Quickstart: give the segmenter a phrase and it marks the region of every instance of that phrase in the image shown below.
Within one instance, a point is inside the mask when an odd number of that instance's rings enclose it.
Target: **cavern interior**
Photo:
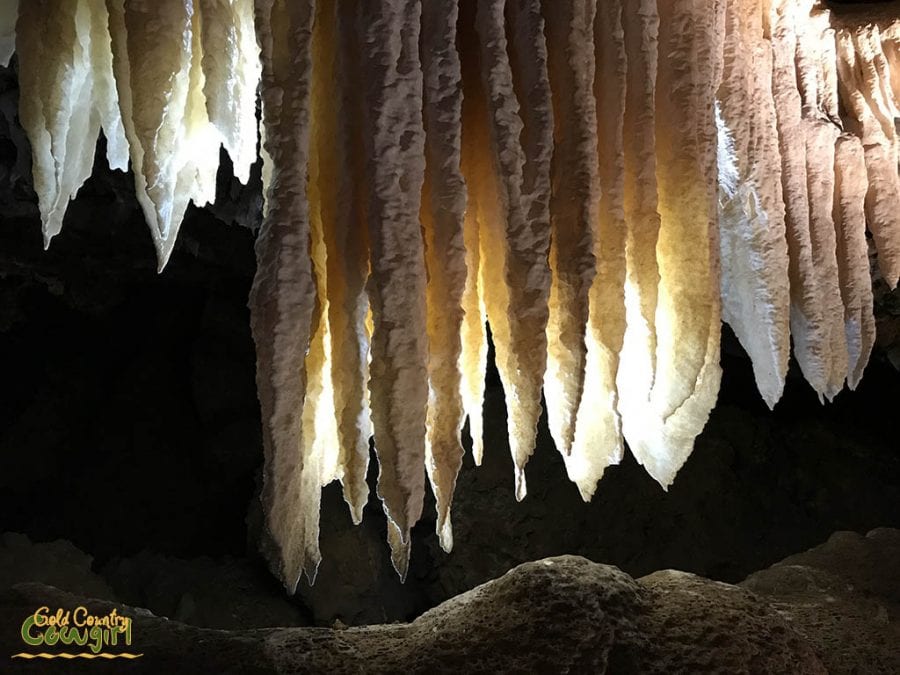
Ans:
[[[802,0],[0,0],[0,672],[223,673],[900,673],[900,1]]]

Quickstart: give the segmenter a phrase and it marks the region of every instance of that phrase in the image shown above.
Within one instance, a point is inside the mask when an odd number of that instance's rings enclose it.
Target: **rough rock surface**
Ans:
[[[116,600],[115,594],[103,578],[92,571],[92,558],[67,541],[62,540],[46,543],[34,543],[25,535],[8,532],[0,535],[0,587],[5,588],[23,582],[38,581],[92,597],[109,600]]]
[[[900,662],[894,648],[900,635],[900,589],[895,562],[900,551],[900,530],[879,529],[865,536],[840,531],[825,544],[753,575],[740,588],[670,569],[636,580],[616,568],[568,555],[520,565],[504,575],[442,604],[409,623],[350,628],[281,628],[215,632],[154,616],[146,610],[124,608],[135,619],[133,651],[144,655],[129,664],[129,672],[297,673],[488,672],[750,673],[897,672]],[[85,604],[96,614],[108,613],[115,605],[101,600],[89,600],[37,583],[24,583],[0,592],[0,624],[15,627],[38,606],[63,607]],[[9,654],[22,651],[17,631],[3,631],[0,643]],[[105,672],[116,663],[71,663],[87,672]]]
[[[881,528],[870,531],[865,537],[852,532],[837,532],[825,543],[807,552],[791,556],[768,569],[753,574],[740,585],[764,598],[813,646],[830,673],[900,673],[900,576],[896,568],[900,553],[900,530]]]

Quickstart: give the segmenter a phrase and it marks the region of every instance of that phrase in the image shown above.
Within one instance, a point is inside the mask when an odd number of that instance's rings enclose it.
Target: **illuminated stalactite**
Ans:
[[[347,64],[359,62],[354,38],[356,7],[355,0],[319,6],[318,41],[314,117],[322,127],[315,139],[320,166],[321,215],[327,272],[328,317],[331,340],[331,374],[338,429],[339,472],[345,498],[355,523],[361,522],[369,492],[366,479],[369,463],[369,440],[372,430],[367,382],[370,334],[366,321],[369,305],[365,287],[368,274],[368,243],[365,235],[365,183],[358,178],[362,173],[362,141],[360,135],[361,96],[357,77],[339,77],[339,73],[349,71]]]
[[[624,214],[625,178],[624,124],[626,81],[626,52],[622,2],[597,2],[592,30],[594,65],[592,89],[595,114],[587,114],[588,119],[596,118],[596,130],[590,144],[596,146],[596,157],[591,159],[596,176],[599,199],[596,213],[592,215],[593,255],[597,268],[589,292],[589,315],[585,336],[587,352],[586,356],[584,388],[578,408],[572,451],[564,456],[569,477],[578,487],[582,498],[590,500],[606,468],[620,462],[624,451],[616,378],[625,330],[626,227]],[[597,193],[590,193],[591,198],[598,199]]]
[[[309,253],[310,229],[306,191],[309,130],[308,113],[311,82],[311,32],[314,10],[311,2],[302,0],[287,4],[274,0],[264,0],[256,4],[256,28],[261,49],[262,69],[262,113],[264,129],[266,212],[256,243],[257,271],[250,297],[251,325],[257,353],[257,386],[262,416],[265,459],[262,501],[266,514],[266,552],[276,573],[292,593],[303,570],[312,581],[320,559],[318,544],[318,516],[303,499],[305,487],[319,476],[300,453],[305,432],[302,421],[306,391],[306,355],[309,349],[316,303],[315,275]]]
[[[594,95],[595,67],[594,32],[596,3],[589,0],[574,0],[556,7],[545,7],[549,80],[552,85],[554,132],[554,149],[552,166],[551,239],[550,262],[552,273],[547,332],[548,356],[544,387],[549,429],[557,447],[566,459],[572,455],[576,428],[576,418],[585,391],[589,294],[596,272],[594,237],[598,213],[597,156],[597,121]]]
[[[835,188],[834,163],[835,144],[841,129],[832,120],[837,119],[835,70],[834,35],[827,26],[827,15],[819,14],[806,21],[799,21],[796,57],[802,104],[802,125],[806,146],[806,166],[809,207],[809,239],[816,295],[821,301],[821,326],[824,343],[823,362],[825,378],[824,394],[830,401],[843,389],[847,373],[847,351],[843,320],[843,309],[839,287],[835,227],[832,213]],[[805,8],[808,13],[813,3],[809,0]]]
[[[127,158],[120,117],[112,89],[111,58],[107,11],[101,0],[75,2],[49,1],[22,3],[17,34],[21,89],[20,120],[31,142],[35,189],[39,196],[45,246],[60,232],[67,205],[92,171],[97,140],[101,127],[108,139],[108,161],[113,168],[127,168]]]
[[[641,436],[655,376],[657,338],[656,317],[660,276],[656,253],[660,224],[658,200],[656,145],[656,84],[659,56],[658,34],[659,16],[655,0],[642,0],[638,2],[622,2],[626,65],[625,108],[623,123],[624,165],[624,211],[626,230],[625,250],[626,276],[624,292],[626,325],[616,382],[624,436],[630,441]]]
[[[393,562],[402,578],[409,564],[410,530],[421,517],[427,476],[436,498],[438,536],[445,551],[453,546],[450,512],[467,421],[476,465],[484,454],[483,413],[489,325],[506,402],[517,499],[526,497],[525,466],[532,452],[544,393],[550,432],[583,499],[591,499],[607,466],[621,461],[625,444],[656,480],[668,487],[691,451],[719,392],[720,319],[728,321],[751,358],[759,390],[770,407],[783,391],[790,343],[809,385],[825,399],[860,382],[875,335],[866,227],[872,232],[882,277],[893,287],[900,275],[900,182],[896,126],[900,88],[900,19],[881,13],[862,23],[822,9],[811,0],[634,0],[466,0],[426,3],[416,0],[70,0],[36,0],[0,5],[0,59],[6,60],[15,22],[21,94],[20,119],[32,144],[34,175],[46,241],[59,232],[68,202],[88,176],[102,129],[110,167],[134,171],[136,192],[164,267],[189,200],[200,206],[213,199],[220,145],[231,155],[237,177],[245,182],[257,155],[256,90],[261,78],[264,220],[256,242],[257,272],[250,301],[264,442],[265,553],[290,591],[304,572],[312,582],[319,564],[319,510],[322,486],[339,479],[354,523],[366,506],[370,440],[374,441]]]
[[[464,314],[463,301],[467,277],[464,222],[466,207],[465,183],[461,171],[462,115],[461,63],[456,49],[458,10],[456,0],[445,0],[439,3],[423,3],[421,54],[424,83],[423,115],[426,133],[426,176],[421,214],[426,248],[428,333],[429,343],[429,397],[427,417],[426,468],[435,495],[437,512],[437,531],[442,548],[449,553],[453,544],[450,509],[457,476],[462,464],[464,450],[461,436],[465,418],[462,391],[461,355]]]
[[[837,242],[836,246],[840,288],[844,311],[844,325],[848,354],[848,368],[847,381],[850,389],[855,389],[861,379],[875,340],[875,318],[873,312],[872,283],[868,260],[868,244],[865,234],[865,200],[868,189],[864,149],[859,139],[849,134],[843,134],[837,141],[835,152],[835,177],[834,216]]]
[[[473,459],[476,465],[481,466],[484,451],[483,432],[483,405],[488,352],[488,344],[486,327],[487,310],[484,296],[488,261],[482,254],[484,232],[490,227],[491,210],[496,202],[496,188],[492,156],[483,149],[490,147],[490,132],[488,127],[487,106],[482,82],[478,38],[475,28],[476,4],[471,1],[460,3],[457,42],[459,46],[463,93],[462,108],[462,142],[460,162],[466,186],[467,200],[464,218],[464,244],[466,251],[466,280],[462,298],[463,322],[461,329],[461,393],[471,439]]]
[[[721,288],[723,320],[730,325],[751,359],[758,388],[771,409],[782,396],[790,352],[788,253],[785,235],[785,209],[781,183],[781,161],[772,88],[773,53],[765,34],[766,20],[761,4],[727,0],[723,80],[717,95],[719,102],[719,184],[722,201],[719,216],[722,269]]]
[[[205,77],[204,91],[211,124],[219,130],[223,144],[232,159],[235,176],[243,183],[247,183],[252,165],[256,159],[256,100],[261,68],[256,41],[253,0],[198,0],[201,18],[202,70]]]
[[[828,346],[823,317],[823,298],[818,294],[809,233],[810,216],[805,151],[805,135],[802,123],[802,104],[797,78],[796,47],[796,7],[791,0],[773,0],[769,20],[773,51],[773,88],[782,162],[782,177],[789,255],[789,277],[791,292],[791,333],[795,356],[806,379],[821,398],[827,389],[827,358]]]
[[[371,347],[370,389],[375,446],[379,464],[378,490],[388,519],[388,531],[393,563],[401,577],[405,577],[409,560],[411,527],[419,520],[423,508],[428,372],[425,257],[419,216],[425,165],[425,137],[422,114],[423,82],[419,53],[420,4],[413,0],[360,3],[359,29],[365,92],[364,129],[367,183],[371,276],[368,285],[374,325]]]
[[[721,77],[724,3],[659,3],[659,53],[667,56],[658,62],[655,115],[658,197],[660,225],[656,251],[660,278],[656,314],[656,371],[644,424],[625,437],[635,457],[664,488],[668,486],[692,450],[695,437],[700,433],[717,398],[720,377],[719,360],[720,303],[719,298],[716,168],[717,137],[714,113],[715,94]]]
[[[164,0],[158,3],[127,4],[122,0],[109,0],[114,72],[135,181],[136,193],[150,227],[161,268],[170,256],[187,205],[194,195],[196,172],[188,156],[194,149],[188,149],[189,111],[196,112],[190,99],[198,94],[191,90],[194,39],[193,8],[177,0]]]
[[[841,99],[848,112],[848,129],[862,140],[865,151],[869,188],[866,199],[867,223],[875,241],[881,274],[891,288],[896,287],[900,276],[900,177],[898,173],[898,138],[895,124],[898,102],[893,98],[888,63],[880,44],[880,28],[876,25],[869,25],[854,29],[840,29],[837,36],[838,67],[840,76]]]
[[[481,68],[493,156],[492,191],[484,193],[481,204],[484,216],[479,222],[485,305],[496,351],[496,363],[506,394],[510,448],[514,463],[516,496],[520,501],[527,493],[524,468],[534,448],[547,355],[546,333],[550,279],[548,256],[550,241],[549,203],[550,193],[550,154],[552,147],[552,115],[546,71],[546,53],[538,2],[508,3],[502,0],[479,0],[475,22],[481,45]]]

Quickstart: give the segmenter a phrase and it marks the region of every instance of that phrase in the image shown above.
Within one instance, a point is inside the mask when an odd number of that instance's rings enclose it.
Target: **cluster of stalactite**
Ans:
[[[584,500],[591,498],[606,467],[620,462],[626,445],[658,483],[667,487],[688,457],[718,395],[721,320],[729,322],[750,356],[761,395],[773,407],[783,391],[791,344],[805,377],[821,398],[858,384],[873,344],[874,326],[866,228],[872,233],[882,276],[893,288],[900,275],[900,184],[895,120],[900,93],[900,22],[886,17],[861,25],[843,25],[809,0],[254,0],[21,0],[15,37],[21,88],[20,119],[30,139],[46,243],[59,232],[67,204],[91,172],[97,136],[106,136],[109,166],[134,171],[136,190],[164,267],[189,200],[200,206],[214,199],[219,147],[224,145],[243,181],[257,156],[257,87],[261,83],[265,215],[256,245],[258,269],[250,300],[266,458],[263,495],[270,558],[289,590],[319,567],[319,505],[322,486],[339,479],[355,523],[363,517],[371,440],[378,460],[378,493],[386,512],[393,563],[402,577],[408,567],[411,529],[421,516],[427,478],[435,494],[440,545],[452,548],[451,506],[467,422],[476,464],[483,458],[482,405],[489,328],[506,397],[516,497],[526,496],[525,466],[533,452],[543,393],[552,436]],[[14,4],[0,12],[0,56],[8,58]]]

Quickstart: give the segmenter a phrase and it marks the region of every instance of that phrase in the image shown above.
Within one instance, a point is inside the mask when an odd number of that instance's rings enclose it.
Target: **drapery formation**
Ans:
[[[875,338],[866,228],[872,233],[881,275],[892,288],[900,276],[900,183],[896,124],[900,91],[900,21],[887,10],[861,26],[832,15],[810,0],[332,0],[30,0],[19,5],[15,36],[21,87],[20,118],[29,138],[46,244],[60,231],[67,204],[90,174],[99,132],[104,132],[110,167],[134,171],[136,192],[164,267],[189,201],[202,205],[214,200],[220,146],[226,149],[242,182],[257,158],[257,91],[260,87],[265,214],[256,245],[258,270],[250,301],[264,434],[267,553],[288,589],[317,572],[320,489],[338,479],[355,523],[369,498],[366,477],[373,440],[393,562],[402,577],[408,567],[411,529],[421,517],[427,480],[435,495],[440,544],[452,548],[451,507],[467,422],[476,464],[482,458],[482,402],[489,326],[506,400],[516,496],[522,500],[544,396],[551,435],[583,497],[590,500],[606,467],[620,462],[626,445],[650,474],[666,488],[686,460],[717,399],[721,319],[730,324],[752,361],[760,393],[770,407],[782,396],[791,348],[809,385],[824,399],[859,383]],[[9,58],[15,2],[0,10],[0,57]]]

